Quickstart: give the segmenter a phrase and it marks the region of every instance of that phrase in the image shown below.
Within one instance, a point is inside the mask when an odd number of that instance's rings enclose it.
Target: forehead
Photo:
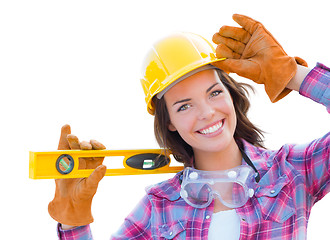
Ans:
[[[194,74],[194,75],[188,77],[180,82],[179,82],[170,88],[165,94],[165,98],[167,98],[170,96],[179,95],[184,95],[185,93],[194,92],[201,91],[199,90],[205,91],[207,88],[216,83],[223,87],[223,85],[215,69],[209,69]]]

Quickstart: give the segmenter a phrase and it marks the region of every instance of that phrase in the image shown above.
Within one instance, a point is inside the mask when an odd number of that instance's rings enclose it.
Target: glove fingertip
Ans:
[[[238,14],[234,14],[233,16],[233,20],[237,23],[252,35],[253,33],[259,25],[263,25],[262,24],[255,20],[247,16]]]
[[[78,137],[72,134],[68,134],[67,136],[67,140],[69,144],[71,149],[80,149],[80,145]]]
[[[243,16],[244,18],[244,15],[238,14],[234,14],[233,13],[232,18],[235,22],[239,21]]]
[[[90,144],[92,145],[93,149],[98,150],[103,150],[107,148],[101,143],[96,140],[92,139],[91,141],[90,139]]]
[[[81,141],[80,144],[80,148],[83,150],[91,150],[94,148],[92,146],[89,142],[85,141]]]
[[[71,126],[68,124],[66,124],[62,126],[61,130],[69,131],[71,134]]]
[[[101,165],[97,167],[94,171],[89,178],[90,178],[91,182],[98,183],[105,175],[107,169],[105,165]]]
[[[59,142],[58,146],[58,150],[61,150],[70,149],[69,142],[68,144],[67,137],[70,133],[71,135],[71,129],[70,125],[66,124],[61,127],[61,133]]]
[[[106,172],[107,168],[105,165],[101,165],[96,168],[99,172],[100,170],[100,173],[104,174],[102,175],[104,176]]]
[[[227,60],[227,62],[231,59],[226,59],[226,60],[215,62],[212,63],[212,65],[222,70],[227,73],[231,72],[230,69],[230,63],[229,66],[226,62]]]
[[[215,44],[219,44],[221,42],[219,40],[220,36],[219,32],[216,32],[214,35],[213,33],[212,40]]]

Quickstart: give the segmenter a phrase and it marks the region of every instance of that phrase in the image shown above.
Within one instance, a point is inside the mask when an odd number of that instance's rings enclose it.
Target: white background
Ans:
[[[303,57],[312,68],[318,61],[330,65],[329,30],[329,12],[325,1],[201,1],[185,0],[149,1],[145,0],[135,1],[55,1],[37,0],[22,1],[13,0],[0,2],[0,145],[1,149],[0,200],[0,233],[8,239],[56,239],[56,223],[47,213],[48,202],[54,197],[54,180],[31,180],[28,176],[28,151],[47,151],[56,150],[61,126],[66,123],[71,124],[73,133],[82,140],[97,139],[106,145],[108,149],[157,148],[153,133],[153,117],[147,114],[142,90],[139,82],[141,62],[146,52],[154,41],[175,31],[188,31],[200,34],[211,40],[212,35],[223,25],[234,25],[231,14],[238,13],[248,15],[262,22],[273,34],[282,45],[289,55]],[[266,145],[270,148],[279,148],[282,144],[292,142],[303,143],[322,136],[328,131],[329,117],[325,108],[294,93],[274,105],[270,103],[261,86],[256,86],[258,92],[251,97],[252,107],[249,115],[253,122],[267,132]],[[100,184],[99,189],[93,201],[93,214],[95,218],[92,228],[95,239],[108,239],[143,195],[145,187],[173,176],[165,175],[105,177]],[[330,196],[326,196],[323,200],[316,204],[311,214],[308,232],[309,239],[328,239],[330,207]],[[239,81],[245,80],[233,75]]]

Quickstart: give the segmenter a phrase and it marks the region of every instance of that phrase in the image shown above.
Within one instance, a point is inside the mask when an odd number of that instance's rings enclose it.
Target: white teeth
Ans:
[[[222,122],[222,121],[216,124],[217,125],[212,126],[209,128],[201,130],[200,133],[205,134],[209,134],[214,132],[221,128],[223,123]]]

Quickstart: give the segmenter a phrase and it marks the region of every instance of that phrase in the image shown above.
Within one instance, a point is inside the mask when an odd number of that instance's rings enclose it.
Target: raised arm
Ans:
[[[305,72],[305,69],[297,69],[298,64],[307,67],[307,63],[301,58],[288,56],[282,47],[267,29],[259,22],[249,17],[241,15],[234,14],[233,18],[241,27],[224,26],[220,28],[219,32],[215,33],[212,40],[217,44],[216,55],[220,58],[226,57],[227,59],[212,64],[227,72],[233,72],[243,77],[248,78],[259,84],[264,84],[266,92],[273,103],[286,96],[292,89],[297,90],[299,84],[303,79],[300,73]]]
[[[299,91],[301,85],[305,78],[311,70],[310,68],[304,66],[298,65],[297,66],[297,71],[295,75],[289,82],[286,87],[286,88],[300,92]]]

